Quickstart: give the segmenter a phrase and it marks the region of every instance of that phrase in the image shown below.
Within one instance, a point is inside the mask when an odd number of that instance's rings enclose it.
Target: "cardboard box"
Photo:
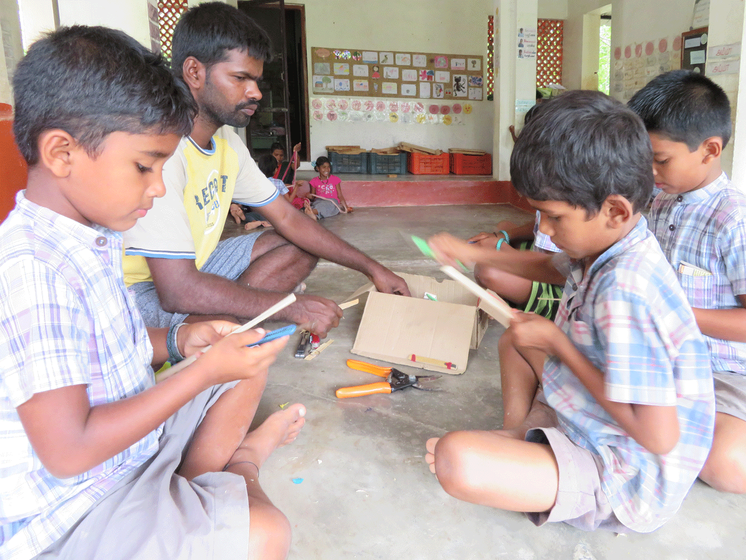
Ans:
[[[430,277],[398,273],[406,281],[412,294],[410,298],[377,292],[371,282],[360,288],[349,300],[369,292],[354,345],[350,352],[358,355],[406,366],[417,367],[448,374],[461,374],[465,372],[468,362],[469,350],[478,348],[488,324],[489,316],[480,306],[479,299],[459,283],[448,279],[439,282]],[[411,354],[455,365],[450,369],[430,363],[414,362],[408,358]],[[425,292],[435,295],[438,301],[424,299]]]

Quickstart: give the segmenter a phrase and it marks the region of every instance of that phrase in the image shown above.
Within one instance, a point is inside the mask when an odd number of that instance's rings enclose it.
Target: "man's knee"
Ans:
[[[290,547],[292,535],[291,526],[285,515],[278,509],[270,504],[263,504],[251,508],[249,543],[250,552],[249,558],[277,559],[286,558]]]
[[[736,446],[722,447],[714,446],[700,474],[700,478],[707,484],[720,491],[739,494],[746,494],[746,446]]]

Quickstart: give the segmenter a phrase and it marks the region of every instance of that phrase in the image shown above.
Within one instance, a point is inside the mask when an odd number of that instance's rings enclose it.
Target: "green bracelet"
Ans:
[[[510,241],[510,237],[508,233],[504,230],[499,230],[498,233],[501,233],[504,237],[505,240],[509,245]]]
[[[499,251],[502,244],[506,243],[506,239],[499,239],[496,245],[496,250],[498,250]]]

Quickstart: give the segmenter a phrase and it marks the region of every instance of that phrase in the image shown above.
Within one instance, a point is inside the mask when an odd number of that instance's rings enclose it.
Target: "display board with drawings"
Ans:
[[[312,78],[311,91],[313,95],[334,95],[372,97],[389,97],[450,100],[457,99],[479,101],[484,99],[483,59],[482,55],[460,55],[413,52],[371,51],[359,49],[340,49],[321,47],[312,47]]]

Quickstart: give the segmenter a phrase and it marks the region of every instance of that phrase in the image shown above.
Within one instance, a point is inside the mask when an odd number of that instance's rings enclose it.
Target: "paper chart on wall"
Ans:
[[[383,67],[383,78],[390,80],[395,80],[399,79],[399,68],[394,66],[395,67]]]
[[[394,56],[392,52],[380,52],[379,55],[379,60],[380,64],[394,64],[395,61]]]
[[[347,63],[334,63],[334,74],[337,75],[349,75],[350,73],[350,65]]]
[[[419,83],[420,91],[420,98],[426,98],[424,99],[430,98],[431,94],[431,84],[428,82],[421,82]]]
[[[396,82],[383,82],[382,87],[382,93],[384,94],[393,95],[397,95],[398,85]]]
[[[353,65],[353,76],[360,77],[368,77],[369,75],[369,66],[367,65]]]
[[[411,65],[411,54],[401,53],[396,53],[395,57],[395,61],[396,65],[403,66],[407,66]]]
[[[401,77],[403,81],[417,81],[418,77],[417,70],[413,69],[402,69],[401,73]]]
[[[412,64],[413,66],[423,68],[427,66],[427,56],[423,54],[414,54],[412,58]]]

